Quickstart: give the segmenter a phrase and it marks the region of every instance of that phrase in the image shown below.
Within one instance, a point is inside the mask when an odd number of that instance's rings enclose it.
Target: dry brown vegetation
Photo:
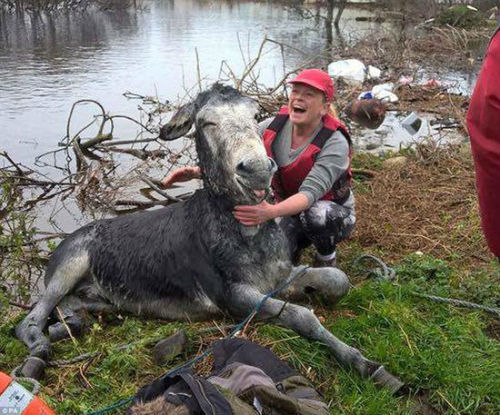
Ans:
[[[479,223],[473,164],[468,145],[440,148],[429,144],[418,146],[415,152],[407,157],[406,163],[402,166],[384,167],[379,169],[374,179],[359,183],[357,187],[357,199],[358,223],[355,238],[362,247],[382,249],[387,259],[398,260],[412,252],[422,251],[440,258],[449,258],[461,263],[473,263],[479,261],[489,261],[489,255],[483,238],[479,231]]]
[[[359,59],[368,64],[379,65],[389,68],[395,72],[408,71],[409,67],[416,64],[428,67],[444,65],[448,70],[453,68],[465,70],[472,68],[476,59],[482,57],[483,52],[482,48],[491,36],[493,28],[486,26],[468,30],[456,28],[450,26],[438,27],[433,26],[417,28],[413,27],[409,28],[402,27],[398,30],[385,32],[381,29],[378,35],[365,37],[347,49],[337,51],[340,56]]]

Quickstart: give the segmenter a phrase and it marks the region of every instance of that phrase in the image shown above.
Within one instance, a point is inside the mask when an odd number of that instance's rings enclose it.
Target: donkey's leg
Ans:
[[[63,298],[57,307],[58,311],[55,315],[60,321],[53,324],[48,327],[48,331],[50,342],[54,342],[66,338],[70,336],[68,327],[72,335],[79,335],[83,330],[86,318],[84,316],[86,311],[93,312],[109,312],[114,311],[116,307],[103,298],[93,298],[77,295],[70,295]]]
[[[52,269],[49,267],[48,271],[52,275],[46,275],[49,282],[43,295],[31,312],[28,315],[16,328],[16,336],[27,345],[30,350],[30,355],[43,359],[46,359],[50,351],[50,342],[42,333],[48,318],[53,310],[67,293],[88,273],[89,267],[89,260],[88,253],[82,249],[78,252],[70,250],[71,255],[62,255]]]
[[[61,340],[70,336],[70,332],[74,336],[81,334],[83,327],[83,320],[78,308],[74,304],[76,299],[77,303],[79,299],[71,295],[70,295],[63,298],[56,308],[56,311],[53,312],[54,316],[60,321],[48,326],[48,336],[51,343]]]
[[[334,304],[342,298],[349,291],[350,283],[346,274],[338,268],[327,267],[323,268],[308,268],[303,271],[304,267],[295,267],[291,275],[303,272],[303,274],[299,276],[278,295],[281,298],[291,301],[300,301],[309,298],[318,298],[329,304]]]
[[[377,385],[386,387],[395,392],[404,385],[400,380],[385,370],[383,366],[364,357],[359,350],[344,343],[323,327],[314,314],[306,308],[292,303],[287,303],[269,297],[261,306],[259,316],[263,318],[275,318],[277,323],[293,330],[302,336],[325,343],[330,349],[340,364],[355,368],[361,376],[371,378]],[[264,299],[264,295],[251,286],[240,284],[231,288],[232,295],[229,302],[232,311],[242,315],[249,313]]]

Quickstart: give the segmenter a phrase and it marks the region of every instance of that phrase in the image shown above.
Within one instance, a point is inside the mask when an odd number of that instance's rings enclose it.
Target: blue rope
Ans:
[[[223,338],[226,339],[234,337],[254,316],[258,314],[264,303],[270,298],[285,288],[296,279],[304,275],[309,267],[307,266],[294,268],[295,273],[290,276],[285,282],[264,296],[260,302],[256,306],[249,315],[234,328],[231,333]],[[160,380],[170,376],[183,369],[192,366],[210,354],[212,350],[208,349],[203,352],[203,353],[172,369],[159,377]],[[98,410],[86,413],[83,415],[99,415],[115,411],[119,408],[132,402],[135,395],[118,401],[109,406],[102,408]]]
[[[132,402],[134,396],[130,396],[130,397],[120,400],[109,406],[98,410],[86,413],[85,415],[98,415],[107,413],[112,412],[125,405],[131,402]]]

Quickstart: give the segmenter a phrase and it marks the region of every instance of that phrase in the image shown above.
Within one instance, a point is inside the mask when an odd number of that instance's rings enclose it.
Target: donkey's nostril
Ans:
[[[275,161],[269,158],[251,158],[247,157],[242,160],[236,165],[236,173],[241,176],[250,176],[255,174],[260,175],[264,174],[265,175],[274,173],[277,167]]]
[[[252,173],[252,170],[248,163],[246,161],[242,161],[237,164],[236,169],[239,174],[247,174]]]
[[[277,170],[277,165],[275,161],[271,158],[268,158],[269,162],[269,171],[273,173]]]

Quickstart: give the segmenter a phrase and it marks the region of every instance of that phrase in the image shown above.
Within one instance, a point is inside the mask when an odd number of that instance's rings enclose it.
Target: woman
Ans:
[[[260,124],[263,139],[268,155],[274,159],[278,166],[278,170],[273,178],[272,186],[277,204],[271,204],[265,201],[257,205],[235,206],[234,217],[246,226],[254,226],[275,218],[282,218],[280,224],[289,239],[293,256],[299,254],[301,249],[312,243],[317,248],[317,266],[336,266],[336,244],[349,236],[355,225],[354,198],[350,188],[351,173],[350,168],[350,139],[346,127],[330,113],[334,90],[333,82],[328,74],[318,69],[306,69],[288,83],[292,86],[287,106],[281,109],[274,119],[267,120]],[[163,180],[163,184],[168,186],[177,181],[184,181],[200,177],[200,170],[196,167],[187,167],[171,173]]]

